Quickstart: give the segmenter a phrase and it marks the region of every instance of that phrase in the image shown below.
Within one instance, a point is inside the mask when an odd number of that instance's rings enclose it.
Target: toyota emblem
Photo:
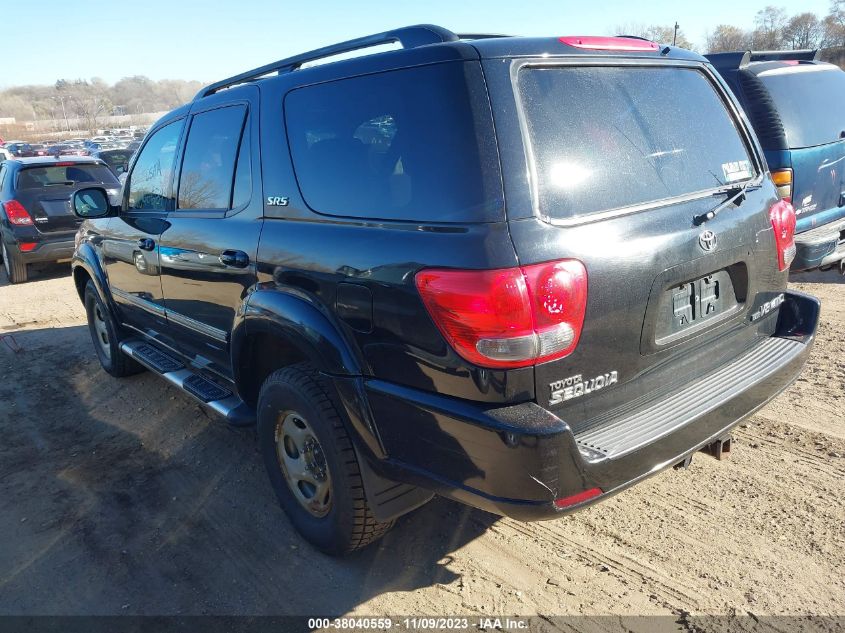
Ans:
[[[713,251],[716,247],[717,242],[715,233],[711,230],[707,230],[700,234],[699,239],[699,244],[702,249],[707,252]]]

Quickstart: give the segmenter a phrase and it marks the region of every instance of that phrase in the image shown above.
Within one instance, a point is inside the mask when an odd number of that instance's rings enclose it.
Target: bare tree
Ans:
[[[822,28],[823,32],[821,45],[826,48],[839,47],[845,46],[845,0],[832,0],[830,8],[830,13],[822,20]]]
[[[715,28],[713,32],[707,35],[706,42],[706,49],[708,53],[713,53],[748,50],[751,46],[751,34],[733,25],[721,24]]]
[[[792,49],[807,49],[816,48],[819,44],[823,34],[823,28],[822,23],[814,13],[806,12],[794,16],[789,20],[784,30],[784,44],[791,44]]]
[[[693,43],[688,39],[680,28],[675,39],[674,24],[666,26],[658,25],[646,25],[638,23],[622,23],[615,28],[614,33],[618,35],[626,35],[640,37],[664,44],[672,44],[674,38],[677,46],[685,49],[695,50]]]
[[[83,80],[77,80],[70,82],[60,80],[56,85],[57,90],[64,93],[67,98],[71,110],[85,125],[92,135],[96,133],[99,117],[110,114],[112,105],[107,93],[107,87],[102,80],[95,78],[90,82]]]
[[[787,17],[785,12],[782,8],[769,5],[757,12],[755,19],[755,29],[753,33],[753,39],[752,43],[754,48],[760,50],[778,50],[783,47],[784,37],[784,32],[787,22]]]

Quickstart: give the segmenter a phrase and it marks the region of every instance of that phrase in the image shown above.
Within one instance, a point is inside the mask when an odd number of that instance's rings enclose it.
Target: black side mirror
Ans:
[[[74,193],[72,201],[73,211],[77,216],[85,219],[106,217],[111,213],[112,209],[108,196],[105,190],[101,188],[85,188]]]

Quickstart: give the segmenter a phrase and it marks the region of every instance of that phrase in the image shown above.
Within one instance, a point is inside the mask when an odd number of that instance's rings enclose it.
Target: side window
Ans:
[[[283,106],[289,143],[299,188],[308,206],[319,213],[376,219],[453,222],[498,220],[502,218],[503,198],[490,107],[485,95],[479,64],[454,62],[380,73],[298,88],[288,93]]]
[[[229,106],[198,114],[193,117],[189,132],[181,170],[177,208],[182,209],[228,210],[232,201],[233,180],[246,111],[245,106]]]
[[[129,209],[166,210],[169,197],[170,183],[173,171],[176,151],[184,120],[179,120],[169,124],[155,132],[150,138],[141,151],[129,177],[127,198]]]

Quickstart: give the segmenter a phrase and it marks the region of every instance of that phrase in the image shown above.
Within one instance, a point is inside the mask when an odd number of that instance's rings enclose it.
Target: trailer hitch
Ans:
[[[705,446],[701,450],[711,456],[719,460],[728,459],[731,449],[732,436],[727,435]]]

